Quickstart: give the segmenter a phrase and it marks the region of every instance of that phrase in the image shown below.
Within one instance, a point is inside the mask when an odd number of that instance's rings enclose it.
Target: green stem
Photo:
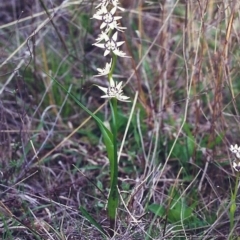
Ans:
[[[113,135],[114,155],[114,159],[110,164],[110,178],[111,176],[110,183],[110,192],[108,202],[108,212],[110,223],[110,235],[113,236],[114,234],[115,225],[116,219],[116,215],[119,199],[117,184],[118,182],[118,166],[117,145],[117,99],[113,98],[111,100],[112,120],[112,131]]]
[[[112,66],[110,71],[108,75],[108,80],[112,77],[114,69],[115,69],[117,57],[115,54],[112,54],[112,60],[113,58],[112,62]]]

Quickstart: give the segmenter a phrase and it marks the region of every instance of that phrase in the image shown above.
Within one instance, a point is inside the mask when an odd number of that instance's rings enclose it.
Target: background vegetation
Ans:
[[[121,195],[115,239],[227,239],[231,234],[229,226],[229,211],[231,195],[236,183],[235,173],[232,167],[233,156],[229,153],[229,145],[239,143],[239,138],[240,48],[240,1],[208,0],[197,1],[170,0],[130,1],[121,0],[122,6],[126,9],[120,24],[128,28],[122,36],[126,43],[123,49],[132,59],[118,59],[115,78],[127,84],[123,92],[133,100],[137,90],[139,95],[128,135],[123,145],[123,152],[120,160],[119,187]],[[107,239],[82,214],[79,208],[84,207],[104,229],[109,229],[105,207],[109,188],[109,169],[101,134],[95,122],[51,80],[56,79],[74,94],[87,107],[108,124],[109,112],[99,90],[94,84],[106,86],[108,80],[93,77],[104,63],[102,51],[92,46],[99,32],[99,22],[91,19],[95,9],[96,1],[72,0],[35,0],[21,1],[14,0],[1,2],[0,23],[0,150],[0,231],[3,239]],[[119,147],[131,111],[132,103],[120,103],[119,108]],[[238,204],[232,232],[236,239],[240,231]]]

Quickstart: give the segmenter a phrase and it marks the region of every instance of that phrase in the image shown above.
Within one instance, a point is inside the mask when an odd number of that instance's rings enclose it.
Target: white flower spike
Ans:
[[[101,69],[102,68],[97,68],[98,73],[99,74],[94,76],[97,77],[107,75],[110,73],[112,64],[112,58],[108,64],[107,62],[105,68]]]
[[[119,7],[118,4],[119,4],[119,0],[102,0],[97,6],[97,11],[93,16],[93,18],[97,19],[102,21],[100,28],[101,32],[98,36],[95,43],[92,45],[94,45],[105,50],[103,55],[106,56],[110,53],[112,53],[120,57],[129,57],[123,51],[119,50],[119,47],[125,42],[123,41],[117,41],[118,33],[119,32],[123,32],[127,28],[125,27],[121,27],[119,22],[117,21],[123,17],[119,16],[114,16],[118,8],[119,9],[123,11],[124,9]],[[114,7],[110,8],[109,9],[109,4]],[[113,31],[113,36],[112,34]]]
[[[122,82],[119,82],[117,85],[111,77],[110,80],[109,86],[108,88],[99,86],[97,85],[98,88],[102,90],[102,91],[106,94],[100,97],[103,98],[115,98],[120,101],[125,102],[130,102],[129,97],[123,95],[122,86]]]

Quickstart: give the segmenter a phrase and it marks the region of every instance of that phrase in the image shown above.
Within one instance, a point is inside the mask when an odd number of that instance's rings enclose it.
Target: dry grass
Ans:
[[[237,0],[227,1],[208,0],[196,1],[133,1],[121,1],[126,10],[123,14],[122,25],[126,27],[124,51],[131,55],[132,59],[118,59],[116,75],[127,84],[125,91],[133,100],[136,90],[139,95],[129,133],[125,141],[120,162],[119,187],[121,195],[115,239],[185,239],[193,237],[200,239],[226,239],[229,235],[229,202],[235,178],[228,149],[231,144],[239,143],[239,109],[240,23],[239,19],[240,5]],[[103,86],[106,80],[93,78],[97,68],[103,64],[102,52],[91,45],[99,32],[99,23],[90,19],[94,11],[94,1],[44,1],[45,9],[40,1],[12,1],[1,4],[0,25],[0,71],[1,77],[0,98],[0,195],[0,231],[4,239],[105,239],[82,215],[78,208],[83,205],[104,228],[109,229],[105,208],[109,185],[108,161],[103,145],[100,132],[94,122],[66,95],[53,84],[50,76],[58,80],[68,88],[91,110],[96,112],[104,121],[109,121],[109,110],[101,99],[99,91],[92,84],[100,82]],[[195,225],[182,221],[173,221],[170,208],[176,200],[176,194],[187,209],[191,207]],[[120,114],[119,139],[122,139],[132,105],[120,104]],[[149,211],[151,204],[163,204],[167,213],[159,217]],[[236,213],[234,234],[239,235],[238,217]]]

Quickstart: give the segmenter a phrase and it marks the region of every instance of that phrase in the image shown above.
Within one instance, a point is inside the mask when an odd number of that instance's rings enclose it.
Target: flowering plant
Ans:
[[[229,215],[230,217],[230,227],[231,233],[234,226],[234,218],[237,207],[236,202],[239,185],[240,171],[240,145],[239,147],[236,143],[235,145],[231,145],[229,149],[231,152],[235,154],[236,158],[233,162],[233,167],[236,172],[237,172],[235,185],[234,190],[233,192],[231,189],[231,202]]]
[[[98,74],[93,77],[108,76],[108,87],[96,86],[105,93],[100,97],[109,99],[111,109],[112,121],[111,130],[109,130],[101,120],[78,100],[70,91],[65,89],[61,83],[54,79],[54,80],[70,97],[96,121],[101,131],[106,148],[110,166],[110,191],[107,202],[107,211],[110,224],[109,233],[111,237],[114,235],[119,196],[117,183],[118,181],[118,162],[117,139],[117,101],[126,102],[130,102],[129,97],[123,94],[123,82],[117,82],[113,80],[112,74],[115,67],[117,56],[122,57],[129,57],[118,48],[123,45],[124,41],[117,41],[118,33],[123,31],[126,28],[119,26],[118,20],[122,18],[119,16],[114,16],[117,10],[124,11],[124,9],[119,6],[119,0],[101,0],[99,4],[96,6],[97,12],[93,15],[93,19],[102,20],[100,27],[101,32],[96,40],[95,46],[104,49],[103,56],[111,55],[110,62],[106,63],[105,67],[101,68],[97,68]],[[96,220],[81,206],[79,207],[83,215],[96,227],[104,234],[109,235]]]
[[[110,141],[105,141],[105,144],[107,151],[110,164],[110,191],[108,199],[107,207],[110,224],[110,236],[114,235],[115,224],[116,220],[116,215],[118,204],[119,199],[117,183],[118,179],[118,164],[117,141],[117,101],[128,102],[130,101],[128,96],[123,95],[122,85],[123,83],[122,81],[118,83],[115,81],[113,79],[112,73],[114,69],[117,56],[122,57],[129,57],[123,52],[118,48],[123,45],[125,41],[118,41],[118,33],[124,31],[125,27],[121,27],[118,21],[123,17],[119,16],[115,16],[117,9],[124,11],[124,9],[119,6],[119,0],[102,0],[97,6],[97,12],[93,15],[93,19],[96,19],[102,21],[100,28],[101,32],[93,45],[100,48],[104,49],[103,56],[111,55],[111,59],[109,63],[106,63],[105,68],[97,68],[98,74],[94,77],[104,76],[108,76],[109,83],[109,87],[96,86],[105,93],[101,98],[106,98],[110,99],[110,103],[112,116],[112,130],[111,128],[112,140]]]

